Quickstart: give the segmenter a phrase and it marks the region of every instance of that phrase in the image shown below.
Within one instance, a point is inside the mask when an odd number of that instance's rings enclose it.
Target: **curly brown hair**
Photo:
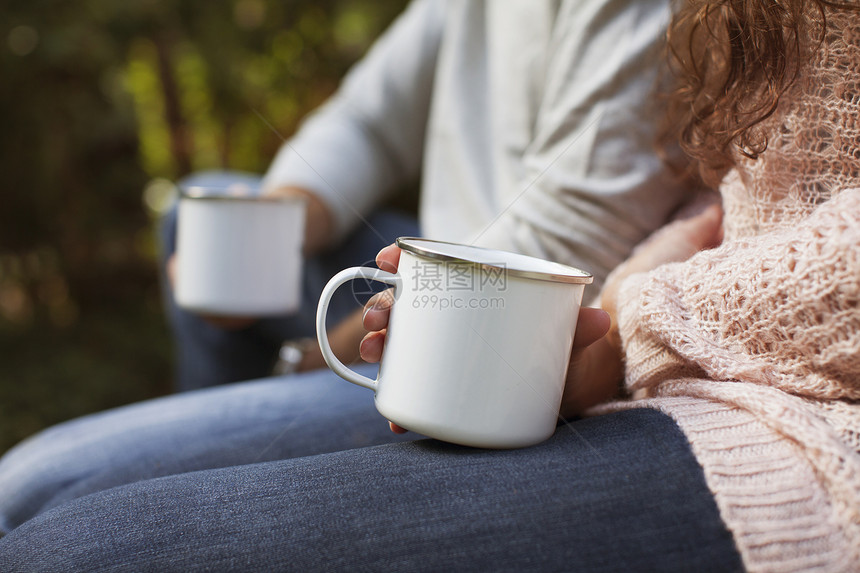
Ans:
[[[758,125],[774,112],[781,96],[791,84],[809,51],[823,40],[826,27],[826,8],[855,9],[859,6],[822,0],[680,0],[667,36],[669,68],[674,76],[673,90],[669,96],[667,122],[663,130],[663,142],[678,142],[694,163],[705,182],[714,185],[733,164],[736,152],[755,159],[768,147],[767,135]]]

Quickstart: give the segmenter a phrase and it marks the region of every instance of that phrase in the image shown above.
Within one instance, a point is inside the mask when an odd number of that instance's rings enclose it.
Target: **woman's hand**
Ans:
[[[612,319],[611,335],[617,336],[617,326],[616,315],[618,290],[625,279],[633,274],[652,270],[663,264],[684,261],[700,251],[718,246],[722,241],[722,208],[714,203],[697,215],[685,219],[681,219],[668,224],[653,234],[636,248],[631,256],[610,274],[600,295],[600,306],[610,314]]]
[[[628,260],[623,263],[609,276],[600,296],[600,303],[604,311],[603,325],[607,330],[596,341],[591,338],[599,321],[596,316],[584,321],[585,317],[596,309],[582,309],[577,330],[560,413],[562,417],[575,415],[618,394],[624,373],[621,342],[616,319],[617,296],[621,283],[632,274],[652,270],[663,264],[684,261],[699,251],[717,246],[722,242],[722,212],[719,206],[713,205],[696,216],[671,223],[659,230],[637,248]]]
[[[389,321],[391,305],[394,301],[393,292],[390,288],[371,297],[366,304],[364,313],[363,322],[364,327],[368,332],[360,343],[360,354],[362,359],[370,363],[380,362],[384,345],[387,326]],[[377,265],[381,270],[393,273],[397,273],[401,251],[396,245],[392,244],[381,250],[376,258]]]
[[[375,363],[381,360],[390,314],[390,310],[394,300],[393,292],[390,288],[371,297],[366,304],[363,319],[363,326],[368,332],[361,341],[359,349],[361,358],[366,362]],[[382,270],[393,273],[397,273],[401,251],[396,245],[392,244],[382,249],[376,257],[377,266]],[[405,433],[406,430],[390,422],[389,423],[392,431],[399,434]]]
[[[602,309],[585,307],[581,308],[574,335],[573,348],[560,410],[562,418],[573,416],[616,395],[623,378],[623,365],[622,352],[615,314],[617,305],[616,296],[621,283],[631,274],[648,271],[666,263],[686,260],[699,251],[719,245],[722,240],[722,212],[719,206],[713,205],[694,217],[673,222],[658,231],[638,247],[630,258],[617,268],[609,277],[600,297]],[[364,309],[363,326],[368,332],[360,343],[360,355],[366,362],[377,363],[382,356],[393,297],[389,289],[371,297]],[[393,244],[378,253],[376,261],[381,270],[397,272],[401,251]],[[392,431],[403,433],[403,429],[391,423]]]

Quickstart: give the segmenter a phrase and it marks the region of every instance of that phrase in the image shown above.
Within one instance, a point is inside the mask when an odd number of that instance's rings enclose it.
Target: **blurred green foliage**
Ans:
[[[79,0],[6,0],[0,25],[0,330],[0,451],[47,425],[93,411],[169,392],[172,384],[171,342],[163,319],[156,263],[155,217],[164,204],[163,184],[198,169],[225,168],[263,172],[281,143],[281,135],[292,134],[302,116],[329,96],[346,70],[404,6],[407,0]]]

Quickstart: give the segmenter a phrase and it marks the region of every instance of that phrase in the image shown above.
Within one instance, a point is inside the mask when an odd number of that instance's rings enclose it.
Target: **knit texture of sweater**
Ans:
[[[720,247],[625,280],[619,295],[619,325],[626,357],[626,385],[639,399],[602,408],[653,407],[673,417],[689,440],[727,527],[748,571],[857,571],[860,566],[860,13],[828,10],[826,37],[811,39],[798,77],[781,99],[775,114],[761,124],[769,145],[756,161],[742,156],[721,184],[726,238]]]

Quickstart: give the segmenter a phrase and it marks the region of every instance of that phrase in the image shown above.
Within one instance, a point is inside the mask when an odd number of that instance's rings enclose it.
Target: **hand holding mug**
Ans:
[[[555,430],[584,287],[593,280],[590,274],[577,269],[517,254],[457,244],[402,237],[396,242],[400,250],[383,251],[379,266],[397,273],[369,268],[350,268],[336,275],[323,290],[317,315],[317,331],[321,349],[329,367],[346,380],[374,390],[377,409],[397,426],[446,441],[471,446],[495,448],[525,447],[547,439]],[[362,345],[366,355],[385,353],[376,381],[360,375],[339,362],[329,349],[325,321],[328,302],[337,287],[356,277],[391,284],[396,302],[390,306],[377,296],[377,307],[365,317],[368,324],[386,329],[369,336]]]
[[[600,340],[608,331],[611,317],[604,311],[597,308],[581,307],[576,325],[571,357],[560,411],[561,417],[569,417],[577,414],[611,396],[617,388],[619,372],[604,360],[588,353],[594,343]],[[363,360],[372,363],[379,362],[382,358],[387,328],[391,312],[391,306],[394,302],[393,291],[389,289],[373,296],[366,304],[363,323],[368,333],[361,342],[360,353]],[[381,270],[396,273],[399,265],[401,250],[397,245],[388,245],[377,255],[376,263]],[[396,433],[406,433],[404,429],[391,422],[391,429]],[[598,372],[597,364],[606,365]]]

